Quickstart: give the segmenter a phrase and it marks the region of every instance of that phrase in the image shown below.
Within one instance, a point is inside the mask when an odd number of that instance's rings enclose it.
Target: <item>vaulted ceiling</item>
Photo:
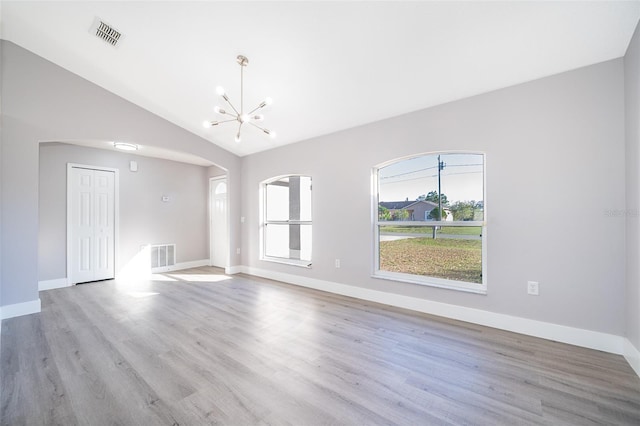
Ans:
[[[366,2],[358,1],[228,2],[109,2],[4,1],[0,2],[1,36],[188,130],[240,156],[283,145],[623,56],[640,16],[640,1],[498,2],[416,1]],[[227,124],[205,129],[201,122],[215,119],[214,106],[222,105],[214,87],[223,85],[233,103],[239,103],[240,75],[236,55],[245,54],[250,62],[244,73],[245,106],[253,106],[269,95],[275,102],[264,110],[265,120],[261,124],[278,132],[274,141],[253,128],[244,128],[240,144],[233,141],[237,125]],[[115,48],[88,32],[96,16],[119,30],[124,36]]]

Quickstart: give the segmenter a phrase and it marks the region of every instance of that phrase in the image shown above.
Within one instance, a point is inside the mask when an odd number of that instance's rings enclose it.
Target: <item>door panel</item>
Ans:
[[[69,277],[72,284],[104,279],[114,278],[114,237],[115,229],[114,225],[115,211],[115,173],[110,171],[94,170],[72,167],[70,177],[70,243],[71,247]]]
[[[94,190],[95,196],[95,220],[96,224],[94,232],[96,249],[94,278],[95,280],[106,279],[114,278],[114,219],[115,215],[114,204],[114,185],[115,177],[113,172],[95,170],[96,186]]]

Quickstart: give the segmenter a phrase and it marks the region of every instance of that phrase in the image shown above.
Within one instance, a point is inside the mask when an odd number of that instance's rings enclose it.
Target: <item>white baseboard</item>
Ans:
[[[71,285],[66,278],[60,278],[58,279],[39,281],[38,286],[39,291],[48,290],[72,286]]]
[[[244,268],[243,266],[232,266],[230,267],[226,267],[225,270],[225,274],[230,275],[238,274],[243,272]]]
[[[10,318],[37,313],[41,312],[41,302],[39,298],[28,302],[19,303],[0,307],[0,319],[4,320]]]
[[[174,265],[164,267],[152,268],[150,273],[160,273],[180,270],[199,267],[208,266],[210,261],[206,259],[199,260],[186,262],[177,263]]]
[[[640,377],[640,351],[633,345],[629,339],[624,339],[624,356],[627,361],[636,373]]]
[[[240,271],[248,274],[333,293],[420,312],[482,325],[532,336],[621,355],[624,353],[624,338],[620,336],[566,326],[498,313],[411,297],[332,282],[245,266],[240,266]]]

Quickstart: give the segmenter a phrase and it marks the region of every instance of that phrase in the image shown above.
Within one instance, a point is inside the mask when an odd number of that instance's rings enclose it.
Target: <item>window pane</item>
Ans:
[[[431,154],[399,161],[388,166],[379,169],[379,220],[444,221],[484,221],[484,156],[480,154],[457,154]]]
[[[286,259],[295,259],[311,261],[312,232],[312,226],[309,224],[265,224],[265,255],[269,257],[274,257]]]
[[[482,284],[482,227],[442,227],[436,230],[436,239],[433,235],[434,227],[413,227],[379,226],[379,262],[381,271],[394,272],[439,278],[451,280]]]
[[[311,178],[307,176],[289,176],[267,184],[266,187],[266,221],[283,221],[292,220],[311,221]]]
[[[299,176],[291,175],[269,182],[265,184],[265,203],[263,236],[264,240],[264,256],[296,260],[311,261],[312,235],[311,219],[312,219],[311,192],[312,179],[308,176]]]
[[[270,257],[289,258],[289,225],[266,224],[265,227],[265,255]]]
[[[280,180],[266,185],[266,221],[285,221],[289,219],[289,192],[288,181]]]
[[[311,190],[312,188],[311,177],[305,176],[300,176],[300,221],[311,221],[312,216],[311,207],[312,209],[311,198]]]
[[[300,260],[311,261],[312,237],[312,225],[301,225],[300,228],[301,241],[300,242],[301,247],[300,248]]]

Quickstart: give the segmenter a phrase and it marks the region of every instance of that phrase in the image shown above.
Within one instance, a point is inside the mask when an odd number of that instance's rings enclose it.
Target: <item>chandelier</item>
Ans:
[[[263,108],[271,104],[273,99],[267,98],[256,107],[247,113],[244,112],[243,85],[243,69],[247,66],[249,62],[248,58],[242,55],[237,55],[237,61],[240,66],[240,109],[238,110],[231,102],[226,94],[224,89],[220,86],[216,87],[217,94],[222,97],[231,109],[230,111],[217,106],[213,109],[216,113],[229,118],[220,120],[208,121],[203,122],[204,128],[209,128],[223,123],[234,122],[238,122],[238,130],[235,139],[236,143],[241,141],[241,133],[243,125],[246,124],[253,126],[272,138],[276,137],[275,132],[259,126],[256,122],[260,122],[264,120],[263,114],[256,114]]]

